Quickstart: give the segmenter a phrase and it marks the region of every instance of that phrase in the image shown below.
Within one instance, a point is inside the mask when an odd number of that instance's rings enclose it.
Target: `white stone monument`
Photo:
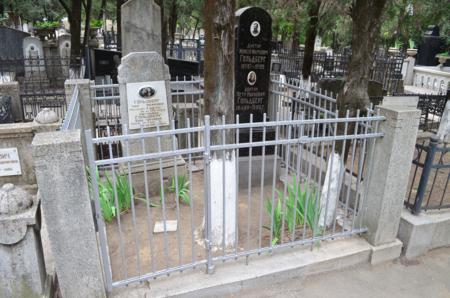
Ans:
[[[121,116],[122,123],[128,127],[128,133],[135,133],[140,132],[142,127],[144,131],[156,131],[158,122],[160,130],[168,129],[171,127],[172,115],[172,105],[170,87],[170,75],[168,67],[159,53],[155,52],[133,52],[123,57],[121,64],[118,69],[118,77],[120,93],[120,102]],[[154,172],[156,179],[148,179],[151,189],[159,193],[159,164],[158,160],[152,160],[147,163],[147,168],[149,172]],[[139,176],[144,170],[142,161],[141,163],[132,163],[132,173],[137,175],[136,180],[132,182],[138,189],[143,186],[143,179]],[[140,139],[129,141],[129,155],[142,154],[142,144]],[[163,171],[169,176],[173,176],[174,158],[167,158],[163,160]],[[157,138],[145,138],[146,153],[158,151]],[[172,141],[171,137],[161,137],[161,152],[172,150]],[[178,174],[181,175],[185,173],[184,160],[178,157],[176,162],[177,166]]]
[[[154,51],[160,54],[162,53],[161,26],[161,16],[160,7],[152,0],[130,0],[121,6],[121,19],[122,55],[125,56],[132,52],[145,52]]]
[[[25,75],[28,79],[28,77],[43,75],[45,74],[44,51],[42,41],[38,38],[32,36],[24,38],[23,43],[23,55],[25,59]]]

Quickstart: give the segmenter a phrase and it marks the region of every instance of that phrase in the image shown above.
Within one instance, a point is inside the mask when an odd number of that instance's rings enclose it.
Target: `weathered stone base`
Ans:
[[[431,211],[423,212],[418,215],[413,215],[410,211],[403,209],[402,211],[398,237],[404,244],[403,254],[408,258],[413,258],[424,254],[429,250],[450,245],[450,211]]]
[[[385,244],[377,246],[372,246],[372,252],[370,262],[373,265],[379,264],[385,262],[393,260],[399,257],[400,257],[403,244],[400,240],[396,239],[395,241]]]

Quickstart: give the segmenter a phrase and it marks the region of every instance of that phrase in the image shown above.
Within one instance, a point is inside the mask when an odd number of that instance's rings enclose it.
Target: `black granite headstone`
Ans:
[[[0,124],[11,123],[15,122],[12,113],[12,105],[11,100],[12,102],[11,96],[0,96]]]
[[[250,122],[250,115],[253,114],[253,122],[262,122],[264,114],[268,112],[268,105],[271,61],[272,31],[272,22],[271,17],[264,9],[256,7],[244,7],[235,12],[236,19],[235,36],[235,88],[234,95],[235,113],[239,115],[240,122],[245,123]],[[252,142],[263,141],[263,131],[259,129],[254,129],[252,133]],[[249,131],[242,130],[239,137],[241,143],[249,142],[250,138]],[[265,134],[265,140],[274,140],[274,130],[267,130]],[[263,147],[255,147],[252,151],[252,155],[260,155]],[[272,154],[274,147],[266,147],[266,154]],[[248,155],[248,150],[242,149],[239,155],[244,156]]]
[[[235,15],[236,19],[235,38],[236,42],[235,51],[235,113],[240,115],[240,122],[249,122],[250,118],[250,114],[253,114],[253,121],[258,122],[263,121],[263,114],[267,112],[268,106],[269,85],[270,81],[272,22],[270,15],[263,9],[256,7],[247,7],[238,10]]]

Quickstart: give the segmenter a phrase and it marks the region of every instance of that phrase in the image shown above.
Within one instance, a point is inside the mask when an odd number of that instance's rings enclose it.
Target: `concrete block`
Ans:
[[[399,257],[400,257],[403,244],[400,240],[396,239],[395,241],[377,246],[372,246],[372,252],[370,260],[370,264],[374,265],[393,260]]]
[[[368,228],[367,238],[372,245],[377,246],[386,243],[393,242],[397,236],[403,203],[407,189],[410,168],[413,157],[420,115],[420,111],[415,108],[402,107],[396,106],[380,106],[380,114],[386,117],[386,121],[380,123],[380,127],[379,131],[384,133],[383,138],[377,139],[374,146],[372,159],[369,159],[370,164],[368,166],[370,178],[367,186],[368,188],[366,201],[364,223]],[[372,151],[370,147],[368,152]]]
[[[414,215],[409,210],[404,209],[401,215],[401,219],[398,233],[398,237],[404,244],[403,254],[408,258],[414,258],[424,254],[432,249],[450,245],[450,211],[438,212],[423,212],[418,215]]]
[[[81,134],[79,130],[62,132],[47,132],[37,134],[32,143],[36,172],[36,176],[47,226],[49,238],[62,297],[105,297],[105,287],[93,218],[81,143]]]

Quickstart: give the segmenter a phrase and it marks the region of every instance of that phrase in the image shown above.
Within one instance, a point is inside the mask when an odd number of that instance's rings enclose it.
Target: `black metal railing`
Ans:
[[[370,79],[381,83],[384,89],[387,93],[392,94],[398,91],[399,82],[402,78],[401,72],[404,58],[403,54],[393,54],[381,52],[377,52],[375,55],[371,72]],[[330,53],[317,51],[313,53],[313,58],[311,72],[311,81],[316,82],[323,78],[341,78],[346,76],[348,72],[348,67],[351,55],[351,51],[347,50],[348,51]],[[281,73],[290,77],[299,78],[301,74],[303,65],[304,53],[304,49],[292,50],[287,50],[283,48],[276,48],[272,51],[274,55],[273,58],[281,64]]]
[[[194,61],[200,61],[204,60],[204,44],[202,40],[198,39],[181,39],[174,43],[168,43],[167,48],[167,57],[185,60]]]
[[[44,108],[49,108],[55,111],[61,117],[63,117],[67,107],[64,86],[65,79],[76,78],[82,78],[84,75],[84,67],[79,59],[63,58],[56,56],[42,58],[38,57],[24,58],[0,58],[0,82],[10,82],[17,81],[19,84],[19,92],[23,115],[25,121],[32,121],[39,111]]]
[[[450,208],[450,192],[448,190],[450,175],[450,148],[448,144],[440,142],[436,137],[432,137],[429,141],[425,141],[421,144],[416,144],[416,150],[410,177],[409,188],[405,202],[406,206],[411,209],[413,213],[417,214],[424,210]]]

